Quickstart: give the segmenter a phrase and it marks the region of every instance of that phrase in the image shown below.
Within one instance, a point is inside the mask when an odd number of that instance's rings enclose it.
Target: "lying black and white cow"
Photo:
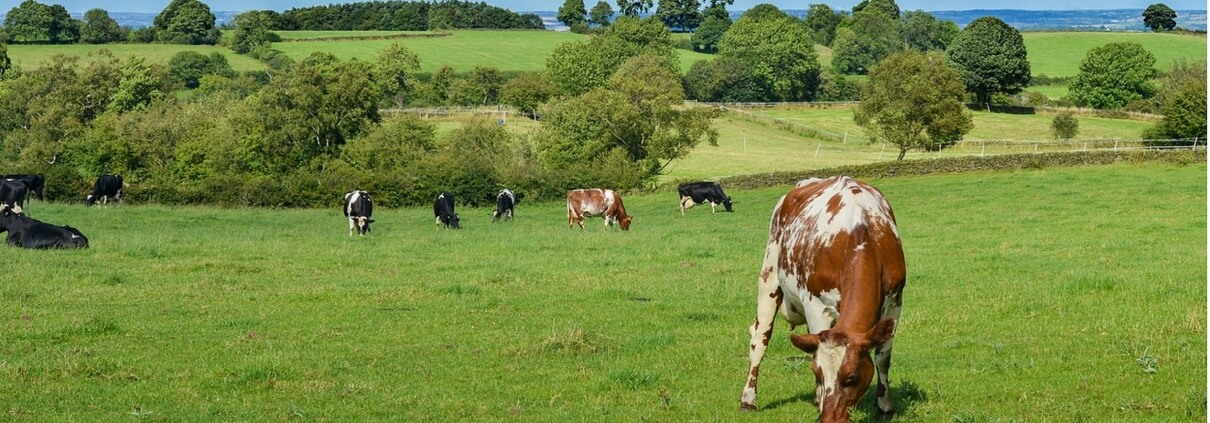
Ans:
[[[454,197],[451,193],[442,192],[437,197],[434,204],[434,211],[436,218],[436,225],[439,230],[441,227],[459,229],[459,217],[455,212]]]
[[[43,174],[11,174],[0,177],[0,179],[14,179],[19,180],[25,183],[28,190],[28,193],[26,198],[28,201],[30,195],[36,195],[39,200],[44,200],[44,191],[45,179]]]
[[[69,226],[58,226],[45,223],[22,215],[20,208],[13,208],[7,205],[0,205],[0,232],[8,231],[6,245],[32,249],[71,248],[88,248],[88,239],[78,230]]]
[[[123,188],[123,180],[121,176],[113,175],[100,175],[96,181],[92,191],[86,198],[85,203],[89,206],[100,200],[102,204],[106,204],[110,198],[117,200],[120,204],[122,202]]]
[[[343,210],[344,214],[349,220],[349,235],[353,236],[354,229],[358,235],[366,235],[370,230],[370,223],[375,222],[372,218],[372,200],[366,191],[357,190],[346,194],[344,198],[344,205]]]
[[[0,179],[0,204],[6,205],[10,207],[21,208],[25,206],[25,201],[28,197],[28,188],[26,183],[17,179]]]
[[[501,218],[509,220],[513,219],[514,208],[516,204],[516,198],[513,192],[508,189],[503,189],[498,193],[496,203],[496,208],[493,213],[492,222],[494,223]]]
[[[714,182],[693,182],[678,185],[678,191],[681,197],[680,204],[680,209],[683,216],[685,214],[685,210],[693,207],[694,205],[709,202],[712,209],[712,213],[716,212],[716,206],[721,203],[727,212],[732,212],[732,202],[730,197],[723,192],[721,186]]]

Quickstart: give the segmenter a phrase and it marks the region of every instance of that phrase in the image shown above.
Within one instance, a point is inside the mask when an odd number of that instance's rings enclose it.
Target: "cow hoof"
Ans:
[[[755,412],[757,409],[755,405],[756,404],[747,404],[741,403],[739,410],[741,412]]]

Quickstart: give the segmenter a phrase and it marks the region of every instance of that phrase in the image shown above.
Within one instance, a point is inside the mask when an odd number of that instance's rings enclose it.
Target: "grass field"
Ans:
[[[1167,70],[1173,61],[1180,59],[1190,61],[1207,60],[1207,38],[1202,36],[1154,33],[1094,32],[1022,32],[1033,76],[1043,74],[1054,77],[1073,77],[1079,73],[1079,65],[1089,50],[1114,42],[1132,42],[1140,44],[1156,57],[1156,69]]]
[[[14,66],[18,66],[26,70],[34,70],[58,54],[81,57],[82,63],[87,63],[92,59],[89,55],[104,49],[111,51],[115,57],[124,58],[131,56],[145,57],[148,63],[167,64],[173,55],[181,51],[195,51],[206,55],[216,52],[223,54],[236,71],[264,70],[266,66],[251,57],[236,54],[226,47],[212,46],[197,46],[158,44],[112,44],[98,45],[84,44],[62,45],[30,45],[14,44],[8,46],[8,55]]]
[[[0,290],[0,408],[6,421],[646,421],[799,421],[813,418],[811,371],[786,339],[786,325],[779,322],[761,374],[759,413],[735,413],[746,370],[747,328],[754,312],[754,290],[771,208],[784,188],[733,192],[736,212],[712,215],[699,207],[680,217],[673,193],[625,197],[635,220],[630,232],[604,231],[596,219],[585,232],[567,230],[562,203],[520,204],[515,222],[491,225],[487,209],[462,209],[463,231],[436,231],[425,209],[379,210],[371,237],[350,238],[338,210],[227,209],[130,205],[88,209],[72,204],[31,204],[35,217],[80,227],[93,245],[84,251],[2,251],[9,280]],[[892,387],[902,421],[942,422],[1109,421],[1201,421],[1206,419],[1206,166],[1127,165],[873,180],[895,207],[910,271],[892,370]],[[870,421],[873,407],[869,395],[855,413],[856,421]]]

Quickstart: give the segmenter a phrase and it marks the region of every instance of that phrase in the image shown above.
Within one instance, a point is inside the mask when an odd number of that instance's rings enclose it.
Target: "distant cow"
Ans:
[[[358,190],[345,194],[343,210],[345,217],[349,219],[349,236],[353,235],[354,230],[360,235],[365,236],[370,230],[370,223],[375,222],[372,218],[372,200],[366,191]]]
[[[716,212],[716,206],[721,203],[727,212],[732,212],[732,199],[724,193],[720,185],[714,182],[693,182],[678,185],[678,191],[681,197],[680,204],[680,209],[683,216],[686,210],[697,204],[710,203],[712,209],[712,213]]]
[[[78,230],[69,226],[58,226],[45,223],[22,215],[20,208],[12,208],[6,204],[0,206],[0,232],[8,231],[6,242],[10,246],[33,249],[72,248],[88,248],[88,239]]]
[[[807,324],[808,333],[789,335],[793,345],[813,356],[812,368],[816,379],[815,403],[820,407],[820,422],[849,422],[851,408],[864,396],[877,369],[878,383],[876,404],[880,417],[893,417],[894,411],[888,384],[891,354],[906,278],[905,259],[892,209],[880,191],[864,183],[842,176],[826,179],[805,180],[778,201],[771,218],[768,242],[759,279],[755,322],[750,326],[750,366],[740,405],[741,409],[755,409],[759,367],[773,331],[773,322],[779,310],[792,327]],[[875,360],[871,361],[870,350],[875,352]]]
[[[28,197],[28,189],[26,183],[20,180],[14,179],[0,179],[0,203],[14,208],[19,208],[24,207],[25,201]]]
[[[106,204],[111,197],[120,203],[122,202],[123,188],[123,180],[121,176],[113,175],[100,175],[95,183],[92,192],[87,196],[85,201],[86,205],[91,205],[100,200],[102,204]]]
[[[622,230],[628,230],[633,217],[626,213],[621,197],[615,192],[610,189],[578,189],[570,191],[567,195],[567,201],[569,228],[573,228],[573,224],[577,224],[584,230],[583,221],[585,217],[600,216],[604,218],[606,228],[610,227],[614,222],[618,222]]]
[[[19,180],[25,183],[27,187],[29,195],[35,195],[40,200],[44,200],[44,191],[45,179],[43,174],[11,174],[0,177],[0,179],[14,179]],[[25,199],[29,199],[28,195]]]
[[[507,189],[503,189],[498,193],[496,201],[496,208],[493,213],[492,222],[494,223],[502,218],[509,220],[513,219],[514,208],[516,204],[516,198],[513,192]]]
[[[455,212],[455,200],[453,195],[442,191],[437,197],[434,204],[434,211],[436,218],[436,226],[440,229],[441,227],[459,229],[459,217]]]

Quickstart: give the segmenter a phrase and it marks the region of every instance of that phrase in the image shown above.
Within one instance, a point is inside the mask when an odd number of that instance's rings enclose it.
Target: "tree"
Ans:
[[[940,20],[931,14],[920,10],[904,12],[901,19],[901,34],[908,47],[921,51],[939,50],[944,51],[952,40],[956,37],[960,30],[954,22]]]
[[[827,46],[831,46],[835,36],[837,27],[842,20],[843,16],[837,13],[826,4],[810,4],[805,20],[805,24],[810,31],[813,40],[817,43]]]
[[[609,79],[607,84],[576,97],[554,102],[544,109],[542,128],[537,136],[540,157],[544,165],[555,170],[551,175],[565,175],[567,188],[581,184],[604,184],[619,189],[631,188],[658,175],[672,161],[685,155],[704,138],[714,145],[717,134],[710,126],[711,119],[718,113],[714,108],[682,108],[684,94],[674,68],[660,56],[640,55],[628,59]]]
[[[501,87],[500,96],[502,102],[513,107],[535,119],[538,108],[558,93],[556,88],[538,74],[526,72],[512,78]]]
[[[658,5],[655,16],[663,21],[669,28],[685,32],[693,32],[703,21],[703,17],[699,9],[702,3],[698,0],[661,0]]]
[[[1193,63],[1177,62],[1162,81],[1160,90],[1154,98],[1159,104],[1159,111],[1164,117],[1152,127],[1144,131],[1143,138],[1152,139],[1200,138],[1202,144],[1206,144],[1207,130],[1207,99],[1206,62],[1201,61]]]
[[[1016,94],[1027,86],[1031,78],[1030,67],[1023,39],[1018,31],[997,18],[988,16],[979,18],[969,24],[952,40],[946,52],[952,64],[960,73],[967,90],[976,94],[977,101],[982,104],[990,104],[992,93]]]
[[[721,6],[708,9],[704,20],[691,37],[691,41],[696,51],[708,53],[713,53],[717,52],[718,44],[722,37],[730,27],[732,23],[729,15],[722,10],[725,13],[712,13],[712,11],[721,10]]]
[[[114,19],[103,9],[96,8],[87,11],[84,16],[83,24],[80,31],[80,41],[85,43],[96,44],[100,44],[121,41],[124,37],[123,31]]]
[[[745,63],[734,58],[728,57],[720,57],[713,60],[707,61],[703,60],[695,62],[683,78],[683,83],[687,98],[700,101],[717,102],[752,102],[763,101],[771,98],[769,87],[765,85],[763,80],[753,75]]]
[[[603,33],[585,40],[560,44],[546,59],[546,70],[549,80],[562,92],[569,95],[578,95],[603,85],[607,79],[626,59],[641,54],[648,54],[663,58],[671,64],[677,62],[677,56],[669,30],[660,21],[650,18],[645,19],[623,16],[612,23]]]
[[[800,101],[813,99],[818,83],[819,63],[808,33],[801,22],[782,13],[763,12],[751,15],[754,7],[737,20],[719,42],[718,56],[735,58],[749,66],[754,76],[761,79],[773,94],[776,101]]]
[[[408,74],[414,74],[420,71],[420,59],[416,53],[395,41],[386,49],[379,52],[374,72],[376,79],[382,84],[384,92],[393,99],[397,107],[402,107],[407,104],[406,94],[413,88],[413,78]]]
[[[618,12],[623,16],[638,17],[640,14],[645,13],[653,6],[653,0],[615,0],[618,7]]]
[[[1155,74],[1155,57],[1140,44],[1131,42],[1112,43],[1089,50],[1080,65],[1080,70],[1069,86],[1069,99],[1076,105],[1101,109],[1120,108],[1132,101],[1149,97],[1157,91],[1150,80]]]
[[[1053,118],[1051,126],[1052,133],[1056,139],[1070,139],[1075,137],[1078,132],[1079,127],[1079,123],[1072,112],[1061,112]]]
[[[220,34],[215,25],[215,16],[207,5],[198,0],[172,0],[156,17],[153,22],[157,40],[174,43],[195,45],[204,44],[212,45],[217,43]]]
[[[234,77],[235,73],[222,53],[213,52],[209,55],[187,50],[178,52],[171,57],[168,63],[168,74],[171,79],[189,89],[197,88],[202,77],[206,75],[217,75],[227,77]]]
[[[235,29],[230,41],[230,46],[233,51],[239,54],[246,54],[259,47],[268,48],[275,39],[280,38],[268,29],[274,25],[269,15],[261,11],[248,11],[235,16],[232,23]]]
[[[852,11],[854,15],[864,10],[876,11],[884,14],[896,20],[900,19],[900,9],[894,0],[864,0],[853,7]]]
[[[423,159],[425,155],[435,150],[435,140],[436,128],[434,124],[427,122],[416,116],[407,114],[403,114],[390,118],[384,119],[382,123],[369,128],[364,134],[349,142],[341,149],[340,157],[355,168],[373,171],[382,175],[406,173],[412,165]]]
[[[843,27],[838,29],[832,45],[834,51],[833,66],[838,72],[846,74],[866,74],[869,68],[891,54],[904,49],[904,44],[899,35],[899,22],[887,14],[868,9],[854,14]]]
[[[959,140],[973,128],[971,115],[963,106],[964,89],[958,72],[949,66],[944,56],[936,52],[923,53],[908,51],[894,54],[871,68],[861,103],[854,113],[854,120],[876,139],[882,139],[900,148],[899,160],[903,159],[907,151],[919,148],[928,151],[938,150]]]
[[[614,12],[611,6],[605,1],[601,0],[596,3],[590,12],[590,17],[589,21],[590,23],[599,27],[604,27],[610,25],[610,20]]]
[[[5,75],[11,67],[11,60],[7,54],[7,47],[4,43],[0,42],[0,79],[3,79]]]
[[[566,0],[559,9],[557,15],[557,20],[569,26],[580,24],[584,24],[586,21],[585,17],[587,13],[583,0]]]
[[[1156,3],[1147,7],[1143,13],[1144,25],[1155,32],[1168,31],[1174,29],[1176,25],[1176,20],[1177,15],[1175,11],[1168,6],[1162,3]]]
[[[23,43],[73,43],[79,39],[79,26],[63,6],[57,4],[49,6],[33,0],[26,0],[19,5],[9,10],[5,16],[4,29],[8,35],[10,42]]]
[[[123,62],[121,70],[122,76],[110,102],[107,107],[107,111],[122,113],[134,110],[142,110],[154,101],[164,96],[164,92],[159,89],[159,82],[152,72],[151,66],[147,65],[142,57],[132,56]]]

